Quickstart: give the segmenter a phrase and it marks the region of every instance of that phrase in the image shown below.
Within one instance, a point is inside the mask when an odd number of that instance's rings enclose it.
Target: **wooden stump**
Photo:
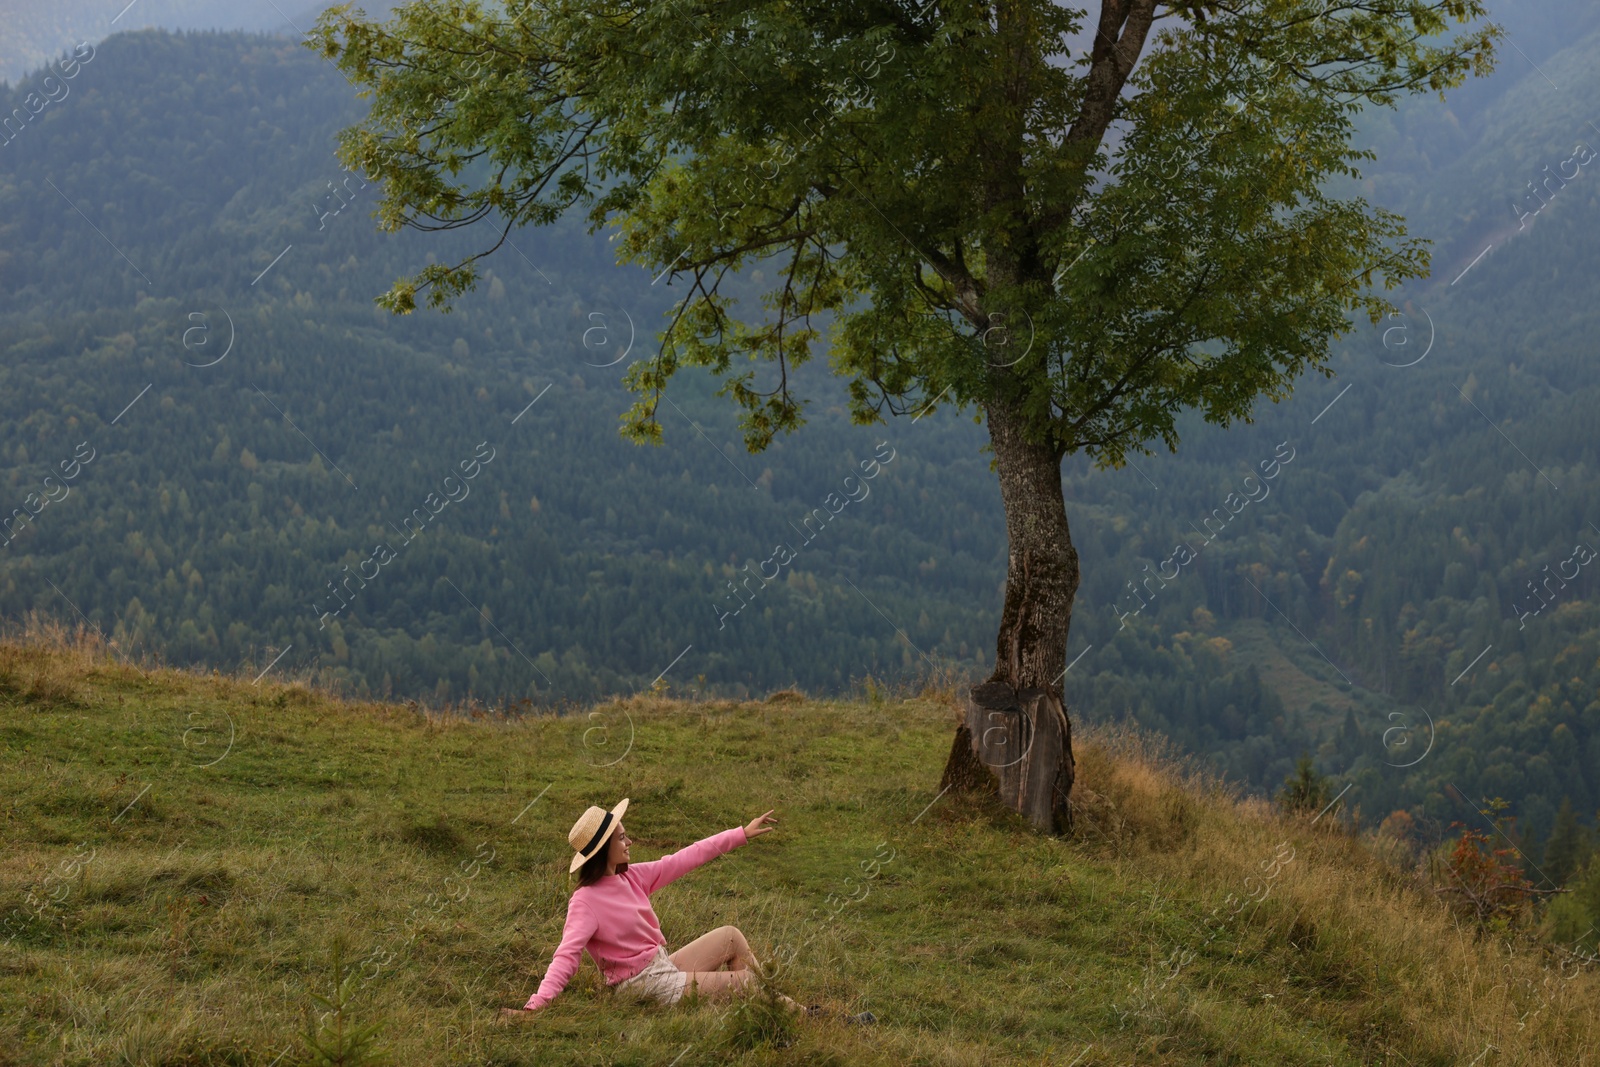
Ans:
[[[1059,700],[1048,690],[1030,688],[1017,691],[1004,682],[989,681],[973,687],[965,700],[965,720],[959,728],[941,787],[952,784],[964,789],[989,791],[1039,829],[1054,834],[1064,833],[1070,826],[1070,808],[1067,800],[1074,777],[1069,721]]]

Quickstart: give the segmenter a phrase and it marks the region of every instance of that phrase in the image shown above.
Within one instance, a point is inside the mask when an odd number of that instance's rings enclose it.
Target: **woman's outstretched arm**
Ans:
[[[630,864],[628,870],[629,875],[637,874],[646,894],[658,890],[694,868],[745,843],[752,838],[771,831],[770,811],[754,819],[748,826],[733,828],[704,839],[655,861]]]
[[[627,873],[631,876],[637,875],[641,886],[648,895],[670,883],[689,871],[745,843],[747,839],[743,827],[736,827],[703,839],[655,861],[629,864]]]
[[[570,901],[561,942],[557,949],[536,993],[526,1002],[524,1010],[537,1010],[550,1002],[563,990],[579,966],[583,949],[596,931],[597,921],[582,898],[575,894]]]

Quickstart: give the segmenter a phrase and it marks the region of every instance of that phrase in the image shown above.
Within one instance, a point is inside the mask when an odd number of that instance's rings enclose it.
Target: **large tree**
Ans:
[[[1391,308],[1378,292],[1427,273],[1426,243],[1406,235],[1400,218],[1346,194],[1365,154],[1351,146],[1358,111],[1423,89],[1440,92],[1490,68],[1498,28],[1481,25],[1481,0],[1099,0],[1096,12],[1039,0],[506,0],[414,0],[381,24],[345,7],[325,12],[310,40],[373,98],[368,120],[343,134],[341,157],[384,185],[378,219],[387,230],[493,225],[500,239],[462,262],[431,264],[378,298],[395,313],[451,306],[511,229],[582,210],[592,231],[614,226],[619,260],[691,277],[652,358],[634,362],[623,379],[640,397],[622,420],[630,439],[660,443],[657,405],[679,367],[708,367],[738,406],[746,445],[753,453],[804,422],[789,370],[811,358],[823,315],[831,369],[848,380],[853,420],[863,425],[949,403],[985,419],[1007,519],[1009,562],[993,675],[973,688],[942,785],[994,789],[1042,830],[1064,829],[1074,769],[1061,681],[1079,567],[1065,512],[1060,463],[1074,452],[1111,467],[1157,443],[1176,449],[1176,416],[1191,406],[1221,426],[1249,417],[1259,395],[1282,399],[1303,371],[1328,371],[1329,345],[1363,312],[1375,322]],[[743,321],[719,286],[728,273],[757,261],[775,277],[754,322]]]

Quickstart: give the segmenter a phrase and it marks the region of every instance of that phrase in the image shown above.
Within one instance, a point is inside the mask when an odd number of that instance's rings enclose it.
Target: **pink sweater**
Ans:
[[[625,874],[604,876],[596,884],[577,888],[571,896],[562,939],[537,991],[526,1003],[525,1010],[535,1010],[551,1002],[565,987],[580,964],[583,951],[587,950],[610,986],[642,972],[665,941],[648,895],[711,859],[748,842],[742,826],[713,835],[655,861],[628,864]]]

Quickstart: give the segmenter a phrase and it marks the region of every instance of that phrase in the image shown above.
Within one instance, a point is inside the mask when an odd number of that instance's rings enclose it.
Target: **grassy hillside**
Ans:
[[[789,693],[758,702],[683,702],[645,695],[563,717],[446,716],[397,705],[340,702],[298,684],[187,673],[122,662],[99,644],[37,636],[0,645],[0,781],[6,801],[0,876],[0,1064],[293,1064],[314,994],[330,994],[334,946],[343,939],[354,1025],[381,1023],[380,1041],[400,1064],[1339,1064],[1575,1064],[1595,1062],[1600,1041],[1600,978],[1508,943],[1477,939],[1332,820],[1291,822],[1180,771],[1131,735],[1093,734],[1080,740],[1079,836],[1043,839],[1003,811],[934,794],[954,712],[948,691],[820,703]],[[518,1027],[496,1026],[496,1010],[531,994],[559,938],[568,890],[565,832],[582,806],[627,795],[636,852],[651,858],[776,807],[780,829],[700,869],[654,898],[671,948],[725,922],[740,925],[762,958],[783,959],[775,984],[803,1001],[877,1012],[877,1028],[805,1024],[786,1048],[755,1042],[757,1017],[704,1004],[654,1010],[612,999],[589,961],[549,1011]]]

